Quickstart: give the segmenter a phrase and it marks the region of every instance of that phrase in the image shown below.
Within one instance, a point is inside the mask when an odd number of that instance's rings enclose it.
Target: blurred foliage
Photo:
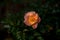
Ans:
[[[11,34],[12,33],[15,40],[45,40],[47,38],[47,40],[51,40],[54,40],[55,39],[57,36],[56,35],[60,35],[60,30],[59,23],[59,15],[60,11],[59,2],[58,0],[57,1],[53,0],[10,0],[8,1],[4,0],[6,1],[1,3],[2,6],[6,4],[7,9],[6,13],[6,17],[4,17],[1,21],[2,24],[4,24],[5,28],[7,28],[5,25],[9,25],[8,30]],[[24,21],[23,17],[24,19],[24,14],[29,11],[36,11],[39,15],[41,17],[41,21],[38,26],[38,28],[34,30],[35,29],[31,29],[33,28],[31,27],[26,26],[23,22]],[[52,37],[50,37],[50,39],[48,39],[49,37],[50,36],[52,36]],[[57,38],[59,39],[60,36]],[[51,38],[53,37],[54,38],[54,39]],[[53,36],[56,36],[56,37],[55,37]],[[17,11],[18,11],[18,12],[17,13]],[[44,35],[44,36],[43,37],[43,35]]]

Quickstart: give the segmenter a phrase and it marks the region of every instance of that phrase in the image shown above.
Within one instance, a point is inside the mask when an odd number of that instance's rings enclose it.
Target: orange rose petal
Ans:
[[[29,26],[31,25],[25,20],[24,23]]]

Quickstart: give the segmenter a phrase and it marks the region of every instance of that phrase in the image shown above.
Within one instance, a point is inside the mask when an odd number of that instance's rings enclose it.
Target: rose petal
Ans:
[[[30,25],[26,20],[24,21],[25,25],[30,26]]]
[[[38,24],[38,23],[37,23],[31,26],[33,27],[31,28],[36,29]]]
[[[38,20],[38,24],[41,20],[41,19],[39,16]]]

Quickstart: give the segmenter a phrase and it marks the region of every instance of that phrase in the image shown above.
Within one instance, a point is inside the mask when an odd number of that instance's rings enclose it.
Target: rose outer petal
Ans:
[[[25,25],[30,26],[30,25],[25,19],[24,21]]]
[[[41,19],[39,16],[38,20],[38,24],[41,20]]]
[[[37,22],[36,24],[32,25],[32,28],[35,29],[37,28],[38,24]]]
[[[35,29],[37,28],[38,24],[41,20],[39,16],[38,22],[36,24],[32,25],[32,28]]]

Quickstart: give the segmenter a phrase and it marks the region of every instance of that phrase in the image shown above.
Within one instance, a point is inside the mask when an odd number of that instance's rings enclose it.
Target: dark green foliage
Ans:
[[[59,37],[60,37],[60,27],[59,27],[59,13],[60,13],[59,1],[57,0],[56,2],[55,0],[36,0],[34,1],[34,0],[27,0],[27,1],[26,0],[10,0],[5,2],[7,6],[6,7],[9,7],[7,8],[6,17],[3,18],[2,20],[4,22],[3,24],[5,25],[6,24],[10,26],[8,29],[9,32],[13,34],[14,39],[16,39],[16,40],[55,40],[56,39],[56,37],[58,37],[58,39],[60,39]],[[24,15],[26,12],[29,12],[29,11],[36,11],[39,15],[41,17],[41,22],[38,25],[37,29],[34,30],[34,29],[32,29],[32,27],[29,27],[24,24],[23,21],[24,21]],[[1,5],[4,3],[1,3]],[[12,9],[11,6],[12,6]],[[53,39],[52,39],[53,36]],[[59,35],[59,37],[58,36]],[[57,35],[57,36],[56,35]]]

